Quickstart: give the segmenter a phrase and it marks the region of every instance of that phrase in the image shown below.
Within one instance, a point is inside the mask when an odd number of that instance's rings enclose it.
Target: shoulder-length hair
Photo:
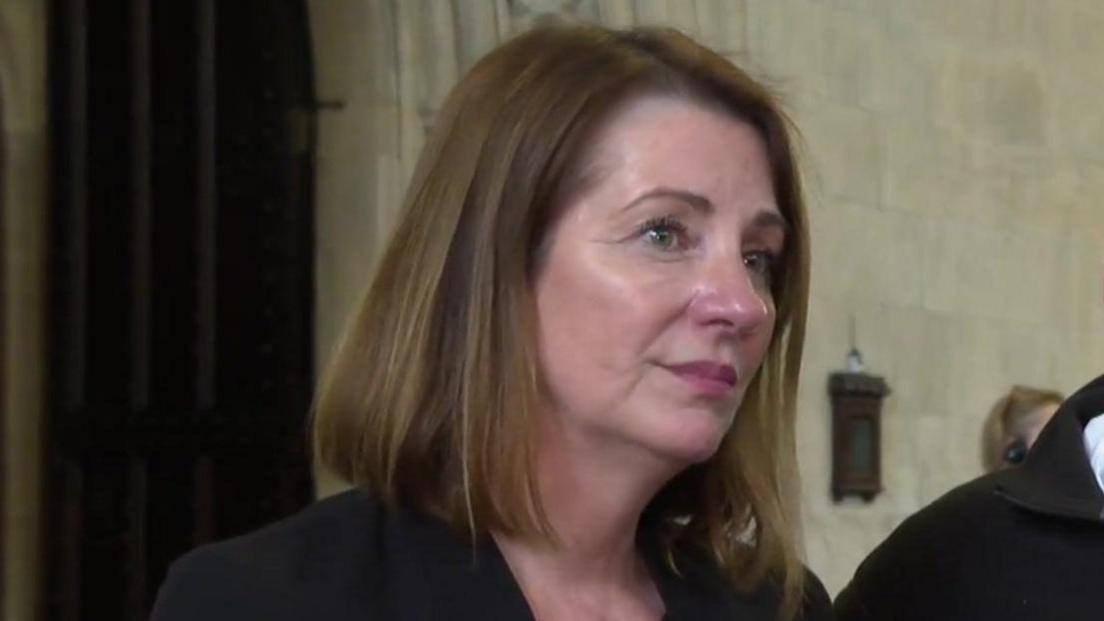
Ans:
[[[806,313],[809,264],[807,222],[789,122],[775,97],[760,83],[719,55],[672,29],[610,30],[594,26],[546,26],[515,37],[480,60],[447,97],[417,164],[399,220],[369,288],[323,380],[315,406],[313,424],[315,449],[321,465],[386,501],[426,511],[475,536],[491,531],[550,537],[535,481],[533,462],[538,373],[535,346],[535,306],[530,285],[537,252],[560,195],[581,182],[580,160],[599,123],[628,98],[652,94],[677,96],[722,110],[757,130],[767,150],[777,206],[790,227],[784,258],[772,287],[777,313],[773,341],[717,454],[673,479],[651,502],[646,514],[662,523],[669,560],[677,546],[695,545],[711,556],[741,590],[751,590],[768,578],[783,590],[787,613],[799,604],[804,574],[796,549],[795,400]]]

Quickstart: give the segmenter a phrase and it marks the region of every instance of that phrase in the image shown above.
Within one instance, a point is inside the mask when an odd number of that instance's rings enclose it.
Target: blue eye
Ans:
[[[688,243],[686,227],[678,220],[669,216],[650,219],[641,226],[639,234],[647,243],[663,251],[669,251],[678,250],[686,247]]]
[[[778,262],[778,257],[772,252],[764,250],[760,251],[754,251],[746,253],[743,258],[744,264],[752,274],[762,277],[768,281],[774,272]]]

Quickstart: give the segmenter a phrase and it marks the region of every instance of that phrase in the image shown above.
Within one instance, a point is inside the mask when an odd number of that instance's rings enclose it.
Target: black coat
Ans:
[[[1104,412],[1104,377],[1100,377],[1067,400],[1041,434],[1021,466],[984,476],[957,488],[905,521],[860,565],[850,585],[841,592],[835,603],[837,618],[843,621],[893,620],[1000,621],[1099,621],[1104,619],[1104,497],[1095,479],[1084,447],[1083,434],[1086,421]]]
[[[258,619],[269,621],[314,620],[336,621],[411,620],[530,620],[534,617],[494,542],[487,537],[473,548],[471,542],[455,535],[444,523],[411,511],[389,511],[363,491],[351,491],[320,502],[283,521],[249,535],[197,549],[174,564],[158,596],[151,621],[236,621]],[[777,592],[767,587],[752,595],[740,596],[722,582],[709,564],[679,561],[682,578],[668,571],[655,553],[648,554],[670,620],[705,621],[714,619],[775,620],[778,603]],[[805,621],[823,621],[831,618],[831,603],[822,585],[810,574]]]

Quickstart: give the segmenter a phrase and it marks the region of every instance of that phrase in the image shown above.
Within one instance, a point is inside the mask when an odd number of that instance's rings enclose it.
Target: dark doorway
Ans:
[[[307,12],[303,0],[132,0],[126,1],[52,0],[49,51],[52,142],[52,170],[47,465],[48,479],[45,608],[46,619],[145,619],[169,562],[197,544],[235,535],[292,512],[309,501],[310,488],[304,431],[312,385],[313,85]]]

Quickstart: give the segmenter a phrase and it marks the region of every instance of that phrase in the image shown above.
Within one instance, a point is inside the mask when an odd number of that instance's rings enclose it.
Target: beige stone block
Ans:
[[[1085,330],[1077,331],[1061,328],[1052,331],[1048,344],[1054,353],[1051,385],[1069,395],[1085,384],[1104,373],[1104,307],[1098,300],[1090,312],[1092,322],[1091,327]]]
[[[370,128],[365,124],[349,123],[338,115],[322,115],[319,120],[320,151],[316,157],[315,293],[316,297],[315,338],[316,365],[325,365],[331,346],[367,279],[364,271],[373,265],[379,248],[371,233],[377,228],[376,217],[378,206],[372,198],[380,184],[389,182],[377,178],[374,172]],[[355,108],[341,112],[364,118],[366,111]],[[322,144],[328,145],[325,151],[320,150]]]
[[[859,101],[865,107],[888,114],[894,118],[919,120],[931,118],[933,106],[932,102],[944,61],[944,55],[926,52],[924,46],[910,45],[906,39],[893,32],[882,32],[880,47],[871,51],[873,75],[868,78],[869,83],[868,90]]]
[[[634,6],[633,0],[596,0],[596,10],[599,22],[609,27],[622,29],[634,26],[636,22]]]
[[[953,338],[953,324],[950,315],[918,308],[883,304],[868,320],[866,342],[877,343],[881,352],[878,361],[893,389],[893,401],[905,418],[918,414],[938,416],[949,416],[953,414],[953,407],[947,389],[950,380],[949,359],[952,354]]]
[[[343,157],[354,155],[350,166],[357,167],[362,160],[372,158],[374,148],[397,153],[399,148],[399,116],[396,68],[398,64],[395,35],[392,25],[395,18],[391,2],[364,3],[353,0],[339,2],[316,2],[311,5],[312,34],[315,45],[317,97],[323,102],[341,104],[339,109],[324,109],[319,112],[319,129],[317,153],[324,158],[337,154]],[[372,142],[342,140],[354,135],[361,138],[366,127]],[[343,166],[340,162],[319,165],[321,175],[329,165]]]
[[[421,22],[422,30],[418,37],[421,42],[423,66],[418,69],[424,72],[426,83],[426,100],[421,104],[434,111],[439,107],[460,76],[457,51],[460,47],[458,39],[459,30],[451,4],[434,0],[421,0],[421,5],[404,0],[398,4],[404,8],[399,15],[406,18],[405,7],[418,8],[408,16]]]
[[[852,344],[850,335],[851,317],[856,314],[858,306],[854,301],[836,297],[828,297],[814,293],[809,300],[806,341],[804,351],[800,392],[802,407],[823,411],[823,406],[827,404],[824,381],[829,372],[843,369],[846,355]]]
[[[951,120],[954,126],[977,138],[1008,147],[1040,147],[1048,140],[1045,113],[1046,97],[1042,81],[1036,70],[1022,61],[1014,60],[975,60],[973,56],[965,55],[953,75],[953,80],[946,94],[954,99],[955,118]]]
[[[1048,107],[1052,132],[1052,144],[1063,153],[1085,157],[1099,162],[1104,161],[1104,120],[1099,110],[1099,102],[1104,92],[1104,63],[1099,62],[1104,55],[1104,38],[1098,36],[1104,26],[1104,18],[1099,14],[1082,11],[1059,11],[1039,25],[1049,33],[1048,47],[1044,59],[1049,92]]]
[[[928,216],[943,215],[954,198],[968,193],[969,183],[963,174],[966,148],[956,137],[926,122],[887,120],[883,125],[884,155],[882,163],[884,169],[882,204],[887,210],[914,212]]]
[[[1039,54],[1044,48],[1047,34],[1044,26],[1055,12],[1052,5],[1034,0],[1000,0],[988,15],[988,41],[985,47],[1006,50],[1012,50],[1032,56]]]
[[[1012,190],[1007,204],[1001,206],[1002,223],[1012,229],[1031,230],[1043,229],[1053,233],[1061,233],[1071,229],[1075,212],[1083,201],[1083,178],[1078,163],[1070,160],[1060,161],[1053,158],[1038,157],[1030,164],[1025,166],[1016,164],[1005,166]]]
[[[857,567],[871,547],[867,544],[871,529],[866,519],[870,516],[870,507],[862,507],[867,513],[852,515],[836,515],[809,522],[806,528],[806,554],[810,565],[824,584],[829,593],[834,595],[846,585]]]
[[[952,412],[947,422],[969,437],[976,455],[979,429],[985,416],[997,398],[1015,384],[1046,386],[1054,376],[1055,363],[1061,354],[1055,346],[1054,333],[1048,333],[1043,324],[979,319],[961,319],[956,321],[949,361],[950,370],[949,395]],[[974,462],[966,462],[964,468]]]
[[[886,4],[885,13],[892,27],[902,34],[915,39],[925,39],[941,45],[951,45],[977,53],[990,54],[994,52],[1019,51],[1037,51],[1044,48],[1048,36],[1044,29],[1054,14],[1063,12],[1055,9],[1053,3],[1044,3],[1033,0],[971,0],[965,3],[954,0],[894,0]]]
[[[531,29],[535,27],[546,25],[597,21],[597,8],[593,1],[549,0],[519,0],[508,2],[506,6],[510,23],[509,29],[511,36]]]
[[[1056,360],[1060,353],[1055,346],[1055,337],[1059,334],[1052,319],[1045,322],[1029,323],[1024,324],[1014,323],[1005,324],[1001,345],[1002,363],[1000,369],[1006,384],[1040,385],[1046,387],[1050,387]]]
[[[570,11],[572,18],[576,20],[588,23],[600,23],[599,4],[599,0],[576,0],[574,4],[574,8]]]
[[[1052,143],[1067,154],[1098,163],[1104,163],[1104,115],[1100,114],[1099,102],[1104,95],[1104,63],[1098,63],[1096,67],[1080,65],[1077,72],[1081,75],[1055,75],[1053,85],[1055,95],[1048,100],[1051,111]]]
[[[1008,388],[1010,382],[1003,369],[1005,362],[1002,355],[1003,343],[1007,336],[1000,331],[996,322],[987,319],[967,318],[959,316],[952,319],[951,332],[951,344],[948,350],[946,364],[948,368],[947,392],[948,396],[948,420],[963,417],[978,420],[979,413],[985,412],[1000,393]]]
[[[1088,162],[1079,162],[1077,169],[1077,176],[1075,188],[1066,195],[1060,195],[1063,204],[1067,205],[1070,229],[1078,231],[1098,231],[1104,237],[1104,165]]]
[[[746,3],[747,25],[747,46],[750,58],[761,74],[769,77],[777,90],[790,97],[803,96],[807,97],[824,93],[825,89],[821,64],[824,53],[823,29],[825,8],[820,4],[803,0],[760,0]]]
[[[933,502],[955,487],[977,476],[980,472],[980,466],[976,431],[971,428],[967,434],[948,423],[948,419],[941,417],[920,416],[914,423],[914,437],[919,458],[914,466],[918,480],[920,494],[917,510]]]
[[[662,26],[669,25],[670,17],[669,13],[670,3],[666,0],[633,0],[635,20],[636,24],[640,25],[651,26],[661,25]]]
[[[1104,328],[1104,322],[1097,321],[1098,314],[1104,307],[1104,259],[1101,255],[1101,248],[1104,243],[1104,227],[1097,227],[1068,234],[1056,242],[1057,263],[1051,290],[1047,292],[1053,311],[1049,318],[1063,334],[1084,335],[1097,333]]]
[[[1057,61],[1086,66],[1099,64],[1099,59],[1104,57],[1104,40],[1099,35],[1104,28],[1104,12],[1096,0],[1088,0],[1084,2],[1067,2],[1058,10],[1051,10],[1035,24],[1036,30],[1040,32],[1044,56],[1050,61]]]
[[[972,0],[966,3],[955,0],[891,0],[886,8],[887,14],[895,26],[905,31],[913,31],[918,36],[937,39],[962,45],[982,47],[991,43],[994,15],[1003,10],[1005,5],[1014,6],[1004,0]]]
[[[835,8],[845,9],[853,14],[864,16],[880,18],[886,14],[887,4],[884,0],[827,0],[826,4]]]
[[[1008,257],[1006,250],[1010,241],[1008,233],[977,226],[956,220],[930,221],[924,233],[926,237],[924,260],[922,266],[924,301],[925,308],[971,317],[1001,317],[1008,309],[1009,300],[1005,299],[1001,284]]]
[[[397,2],[396,9],[398,58],[395,69],[398,73],[398,86],[401,115],[399,124],[401,161],[407,174],[412,170],[436,111],[458,77],[456,31],[448,4],[429,0],[420,0],[416,2]]]
[[[313,67],[316,96],[321,101],[346,100],[351,90],[364,83],[356,71],[365,63],[371,38],[360,36],[365,25],[371,23],[371,7],[366,3],[356,0],[310,0],[307,4],[315,58]]]
[[[922,279],[919,270],[924,252],[922,235],[918,234],[926,224],[920,216],[906,212],[890,212],[875,208],[834,201],[819,205],[810,214],[812,233],[812,288],[823,295],[847,299],[870,300],[906,306],[919,306],[922,301]]]
[[[745,0],[694,0],[696,23],[696,30],[702,43],[725,55],[735,54],[746,49],[746,26],[747,20]]]
[[[992,168],[976,168],[947,173],[954,180],[944,188],[945,193],[937,207],[942,206],[942,216],[959,220],[972,225],[998,229],[1015,228],[1009,217],[1011,206],[1018,203],[1036,204],[1031,197],[1038,196],[1039,187],[1031,182],[1037,180],[1036,176],[1019,176],[1003,167]]]
[[[500,40],[495,3],[483,1],[472,1],[455,2],[456,39],[458,48],[458,67],[461,73],[467,71],[484,55],[496,47]]]
[[[879,202],[881,192],[883,153],[881,130],[876,115],[856,107],[840,105],[820,98],[802,99],[796,102],[794,120],[801,132],[808,159],[804,173],[827,199],[852,202],[871,207]]]
[[[957,131],[956,139],[964,140],[969,136],[955,126],[958,111],[956,106],[959,98],[957,91],[960,83],[957,77],[963,53],[958,46],[935,39],[919,37],[916,32],[894,32],[893,36],[904,43],[903,53],[907,52],[910,63],[905,70],[915,69],[922,88],[919,93],[923,98],[904,110],[905,114],[895,121],[924,125]]]
[[[967,316],[1028,322],[1037,321],[1047,315],[1057,267],[1059,241],[1047,230],[1004,229],[977,225],[956,219],[928,222],[924,244],[923,279],[924,304],[926,308]]]
[[[827,498],[830,480],[831,422],[829,401],[824,382],[830,367],[823,354],[805,357],[798,395],[797,445],[804,497],[820,500]]]
[[[402,208],[410,175],[401,161],[385,154],[380,154],[375,161],[378,182],[375,193],[375,205],[376,219],[374,237],[377,241],[377,246],[383,248],[390,237]]]
[[[695,9],[695,5],[692,1],[684,0],[635,0],[636,23],[640,25],[672,27],[692,36],[696,36],[698,24]]]
[[[841,9],[824,10],[822,71],[827,95],[835,101],[872,109],[882,95],[881,91],[886,85],[878,81],[887,76],[877,68],[885,57],[885,31],[881,22],[874,18]]]
[[[1064,291],[1058,287],[1060,272],[1065,269],[1061,264],[1062,245],[1065,241],[1065,235],[1052,233],[1048,228],[1018,228],[1010,233],[1008,246],[1004,249],[1003,272],[999,283],[1002,289],[1000,294],[1006,305],[1003,318],[1023,323],[1037,323],[1051,320],[1054,315],[1055,307],[1064,296]]]
[[[929,222],[924,232],[924,262],[921,266],[921,274],[923,278],[924,308],[950,313],[962,313],[968,311],[967,301],[958,298],[959,283],[964,274],[959,274],[959,265],[963,260],[964,253],[971,248],[975,249],[979,260],[968,263],[965,276],[968,280],[966,287],[989,283],[996,270],[996,265],[991,255],[999,246],[999,241],[986,232],[947,226],[939,222]]]

